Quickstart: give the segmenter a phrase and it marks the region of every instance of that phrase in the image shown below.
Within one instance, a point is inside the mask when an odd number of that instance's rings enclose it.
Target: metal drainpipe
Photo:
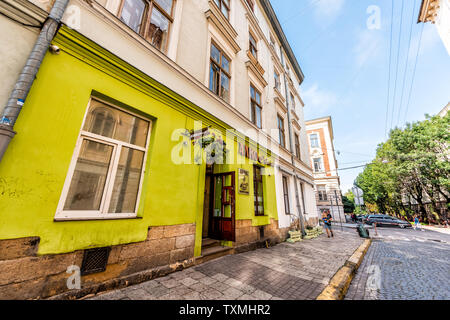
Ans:
[[[306,236],[303,218],[299,197],[298,186],[298,182],[296,173],[295,168],[295,162],[293,152],[293,136],[291,118],[291,110],[290,97],[289,93],[287,80],[286,73],[287,72],[284,57],[284,52],[280,46],[280,52],[281,60],[282,64],[285,69],[283,73],[284,83],[285,89],[286,101],[288,112],[287,117],[288,115],[288,122],[289,142],[291,154],[291,161],[294,168],[293,172],[295,188],[295,192],[297,209],[299,214],[299,218],[302,236]]]
[[[56,0],[41,30],[37,40],[20,74],[8,101],[4,109],[0,119],[0,162],[11,140],[17,134],[13,129],[15,123],[29,92],[38,71],[52,40],[56,33],[59,24],[67,7],[69,0]]]

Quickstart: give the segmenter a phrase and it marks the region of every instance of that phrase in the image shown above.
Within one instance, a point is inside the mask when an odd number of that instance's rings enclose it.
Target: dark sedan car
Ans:
[[[365,221],[366,224],[373,225],[375,222],[378,227],[392,227],[409,228],[413,226],[409,223],[409,222],[398,219],[397,218],[386,215],[369,215]]]

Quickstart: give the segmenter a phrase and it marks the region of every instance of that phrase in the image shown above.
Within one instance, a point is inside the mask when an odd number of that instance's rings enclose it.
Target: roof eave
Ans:
[[[303,72],[289,44],[279,21],[269,0],[260,0],[261,5],[269,19],[270,22],[277,35],[280,40],[285,51],[290,61],[299,80],[299,86],[303,82],[305,77]]]

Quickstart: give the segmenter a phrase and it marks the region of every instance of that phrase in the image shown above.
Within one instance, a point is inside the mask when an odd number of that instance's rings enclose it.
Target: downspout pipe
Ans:
[[[56,33],[61,20],[68,4],[70,0],[56,0],[46,20],[43,25],[36,42],[20,74],[12,92],[0,118],[0,162],[10,142],[16,133],[13,129],[16,121],[20,113],[46,53]]]
[[[302,236],[306,236],[304,224],[304,219],[301,208],[299,196],[298,187],[297,175],[295,171],[295,162],[293,152],[294,154],[293,139],[293,135],[291,119],[291,107],[290,96],[288,88],[288,80],[286,74],[287,73],[283,50],[280,48],[281,61],[285,69],[283,73],[284,83],[285,89],[286,101],[288,112],[287,114],[288,122],[289,142],[291,154],[291,161],[294,168],[293,172],[295,188],[295,192],[296,200],[297,210],[299,214],[299,219]]]

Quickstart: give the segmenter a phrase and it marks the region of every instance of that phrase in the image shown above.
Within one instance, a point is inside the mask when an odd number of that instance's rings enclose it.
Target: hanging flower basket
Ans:
[[[200,165],[202,162],[203,151],[206,155],[206,162],[208,165],[217,164],[224,164],[225,162],[227,152],[226,148],[226,144],[223,139],[221,133],[217,132],[213,132],[210,128],[206,128],[200,131],[192,132],[186,129],[186,136],[190,137],[193,142],[194,147],[196,151],[195,158],[195,162]]]

